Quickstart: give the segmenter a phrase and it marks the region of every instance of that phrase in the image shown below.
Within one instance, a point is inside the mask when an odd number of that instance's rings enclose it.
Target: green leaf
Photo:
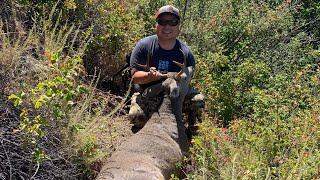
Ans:
[[[48,97],[52,97],[54,94],[53,90],[52,89],[48,89],[46,92],[46,94]]]
[[[29,142],[32,144],[36,144],[36,142],[37,142],[35,138],[30,138]]]
[[[22,98],[25,94],[22,90],[19,95],[20,98]]]
[[[30,123],[29,118],[25,117],[21,124],[19,125],[19,129],[22,130],[26,128]]]
[[[20,117],[25,117],[27,114],[27,110],[25,109],[24,108],[20,114]]]
[[[63,82],[64,80],[65,79],[60,76],[57,76],[56,79],[58,82]]]
[[[65,83],[71,87],[73,86],[73,82],[72,81],[68,81]]]
[[[82,93],[88,93],[89,91],[87,88],[82,85],[78,85],[77,88],[77,92]]]
[[[34,105],[35,108],[38,109],[41,107],[42,107],[43,103],[39,101],[36,101]]]
[[[19,98],[17,95],[13,94],[12,94],[7,98],[10,99],[15,99]]]
[[[81,57],[79,57],[75,59],[74,58],[75,62],[80,63],[84,62],[83,61]]]
[[[45,83],[41,82],[37,84],[39,85],[37,87],[39,91],[45,90],[44,89],[44,84]]]
[[[36,160],[36,163],[39,164],[43,161],[42,160],[47,158],[48,157],[44,154],[42,149],[38,147],[36,148],[35,149],[33,153],[32,153]]]
[[[23,102],[21,98],[21,95],[20,97],[14,94],[12,94],[7,98],[10,99],[15,99],[14,104],[15,107],[19,106],[19,104],[20,106],[22,102]],[[23,93],[22,96],[24,95]]]
[[[21,131],[18,129],[13,129],[13,133],[17,133]]]
[[[14,102],[14,106],[16,107],[20,105],[22,104],[20,103],[24,102],[20,99],[16,99]]]

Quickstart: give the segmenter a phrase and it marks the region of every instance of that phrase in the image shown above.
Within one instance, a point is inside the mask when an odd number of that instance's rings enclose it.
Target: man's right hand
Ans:
[[[152,81],[156,81],[160,79],[162,78],[160,77],[162,77],[160,72],[156,70],[156,68],[155,67],[151,67],[149,71],[149,74],[148,75]]]
[[[150,67],[149,72],[142,71],[138,71],[132,72],[133,74],[133,83],[140,84],[146,84],[150,83],[154,81],[160,80],[162,77],[160,72],[155,69],[157,68],[153,67]]]

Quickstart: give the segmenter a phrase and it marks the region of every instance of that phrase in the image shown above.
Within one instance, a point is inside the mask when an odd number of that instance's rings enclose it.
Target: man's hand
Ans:
[[[161,80],[159,79],[164,78],[162,74],[158,71],[157,71],[155,67],[150,67],[148,72],[142,71],[131,71],[133,79],[133,83],[142,84],[147,84],[154,81]]]
[[[148,75],[152,81],[155,81],[161,79],[162,75],[161,77],[162,74],[158,71],[157,71],[155,67],[150,67],[150,69]]]

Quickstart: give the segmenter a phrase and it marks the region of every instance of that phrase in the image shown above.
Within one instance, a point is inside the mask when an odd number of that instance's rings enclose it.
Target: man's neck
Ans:
[[[173,40],[169,39],[171,40],[160,40],[159,38],[158,42],[161,48],[165,50],[170,50],[174,48],[176,41],[176,39],[171,39]]]

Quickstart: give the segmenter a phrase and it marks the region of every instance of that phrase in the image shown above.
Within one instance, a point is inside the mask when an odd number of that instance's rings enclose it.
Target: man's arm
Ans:
[[[131,74],[133,78],[133,83],[138,84],[146,84],[150,83],[154,81],[160,80],[162,77],[160,72],[155,69],[157,68],[151,67],[149,72],[135,70],[131,70]]]
[[[137,67],[137,63],[148,64],[148,60],[149,56],[148,50],[147,50],[150,45],[150,43],[148,39],[141,39],[136,45],[132,52],[130,59],[131,72],[131,76],[133,79],[133,83],[136,84],[147,84],[157,80],[161,79],[161,74],[157,71],[155,67],[149,67],[149,66],[145,68],[144,69],[138,66]],[[150,71],[145,71],[148,70]]]

